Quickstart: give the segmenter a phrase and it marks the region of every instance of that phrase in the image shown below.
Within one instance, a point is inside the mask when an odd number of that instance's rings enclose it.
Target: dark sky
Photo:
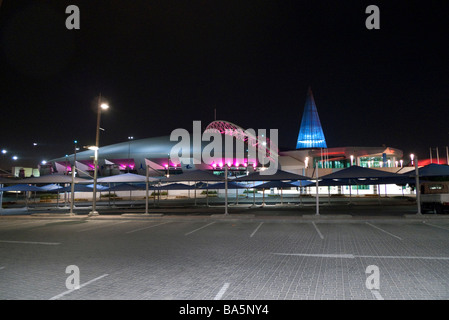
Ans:
[[[132,134],[136,139],[169,134],[176,128],[191,129],[193,120],[201,120],[204,127],[213,120],[215,107],[218,119],[228,120],[244,128],[263,129],[279,129],[279,145],[284,149],[295,149],[308,86],[312,88],[328,146],[389,146],[416,153],[422,158],[429,157],[429,147],[439,147],[440,156],[444,156],[449,137],[449,14],[449,1],[355,1],[247,0],[205,1],[73,0],[33,1],[3,0],[0,10],[0,103],[1,107],[0,148],[8,149],[8,155],[2,155],[0,168],[9,170],[11,156],[16,153],[22,161],[39,161],[72,153],[74,138],[82,145],[94,144],[96,123],[95,102],[100,93],[109,101],[110,109],[102,115],[101,146],[124,141]],[[76,4],[81,13],[80,30],[69,30],[65,28],[66,6]],[[372,3],[380,8],[380,30],[367,30],[365,8]]]

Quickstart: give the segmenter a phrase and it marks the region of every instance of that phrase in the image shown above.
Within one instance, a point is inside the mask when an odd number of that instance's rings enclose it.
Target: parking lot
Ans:
[[[63,214],[0,216],[0,299],[55,300],[99,299],[200,300],[308,300],[335,299],[342,300],[449,299],[449,220],[445,216],[413,219],[398,215],[371,217],[326,217],[277,215],[275,207],[270,214],[231,215],[224,217],[217,214],[167,214],[144,217],[137,214],[121,215],[105,215],[90,218],[84,215],[69,217]],[[79,269],[79,288],[74,289],[66,285],[75,273],[65,272],[69,265]],[[372,266],[378,268],[378,285],[370,288],[367,282]]]

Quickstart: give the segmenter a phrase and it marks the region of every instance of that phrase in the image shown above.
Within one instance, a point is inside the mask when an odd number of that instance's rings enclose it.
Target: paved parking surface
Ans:
[[[271,219],[225,219],[208,216],[186,217],[167,216],[146,218],[102,217],[47,218],[27,216],[13,217],[0,217],[0,299],[171,299],[184,300],[241,299],[245,300],[340,299],[344,300],[355,299],[449,299],[449,219],[360,219],[328,221],[324,219],[294,219],[290,221]],[[79,267],[80,289],[70,289],[65,283],[74,273],[65,273],[68,266]],[[378,288],[367,288],[368,266],[378,267]]]

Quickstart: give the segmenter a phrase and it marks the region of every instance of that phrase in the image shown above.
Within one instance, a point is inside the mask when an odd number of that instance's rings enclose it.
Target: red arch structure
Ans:
[[[227,121],[221,120],[211,122],[206,128],[205,131],[219,132],[221,134],[230,135],[247,143],[255,148],[262,148],[266,149],[266,156],[271,162],[275,162],[277,158],[278,154],[278,147],[267,137],[263,137],[259,135],[254,135],[246,130],[237,125]]]

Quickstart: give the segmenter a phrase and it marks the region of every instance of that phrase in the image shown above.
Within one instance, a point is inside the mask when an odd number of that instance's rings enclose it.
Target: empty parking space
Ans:
[[[444,220],[420,221],[390,221],[386,220],[337,222],[318,220],[279,221],[250,219],[172,219],[122,219],[54,220],[48,219],[8,221],[0,232],[0,278],[0,299],[11,299],[226,299],[449,299],[449,233],[448,224]],[[69,265],[79,266],[81,278],[79,290],[67,289],[65,268]],[[379,268],[381,286],[379,290],[371,290],[366,287],[366,268],[372,264]]]

